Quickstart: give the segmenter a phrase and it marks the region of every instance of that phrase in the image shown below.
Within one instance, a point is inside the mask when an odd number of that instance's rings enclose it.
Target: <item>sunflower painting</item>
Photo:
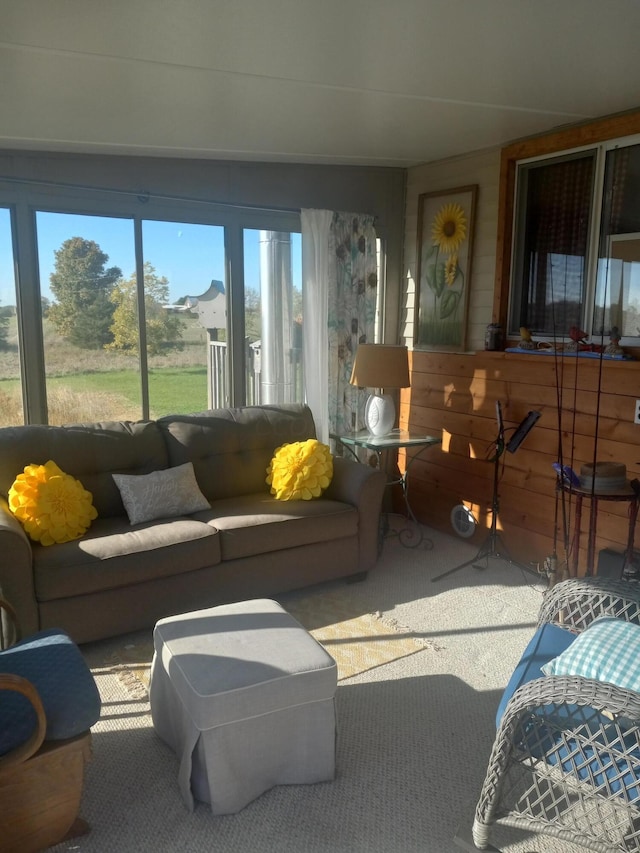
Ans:
[[[422,194],[419,198],[416,283],[418,291],[415,345],[431,349],[464,350],[466,341],[467,312],[472,243],[472,231],[477,190],[475,185],[444,192]]]

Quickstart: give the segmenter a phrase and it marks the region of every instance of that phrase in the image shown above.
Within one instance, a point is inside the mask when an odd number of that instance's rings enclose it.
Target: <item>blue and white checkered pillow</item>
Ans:
[[[578,636],[564,652],[541,667],[545,675],[573,675],[610,683],[640,693],[640,626],[615,617],[600,617]]]

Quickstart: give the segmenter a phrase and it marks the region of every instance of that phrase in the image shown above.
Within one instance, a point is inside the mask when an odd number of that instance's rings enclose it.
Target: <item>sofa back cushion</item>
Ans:
[[[66,473],[78,479],[93,496],[93,503],[100,518],[126,515],[118,489],[112,477],[112,473],[142,474],[168,467],[168,457],[164,440],[155,422],[147,421],[129,422],[125,421],[57,426],[34,425],[0,428],[0,493],[5,497],[16,476],[30,463],[43,464],[51,459]]]
[[[157,422],[165,437],[171,466],[192,462],[200,489],[209,501],[259,492],[269,493],[269,487],[266,483],[266,471],[275,449],[283,444],[317,437],[310,408],[299,403],[213,410],[189,415],[174,415],[161,418]]]

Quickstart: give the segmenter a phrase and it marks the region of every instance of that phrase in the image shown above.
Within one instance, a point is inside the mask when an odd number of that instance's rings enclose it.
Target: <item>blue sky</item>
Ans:
[[[213,278],[224,282],[224,228],[218,226],[148,220],[143,223],[143,258],[154,266],[157,274],[168,278],[171,303],[184,295],[198,296],[207,290]],[[76,236],[95,241],[109,257],[107,267],[118,266],[126,279],[134,272],[135,264],[133,222],[129,219],[37,212],[38,247],[42,295],[50,299],[49,277],[55,266],[55,252],[65,240]],[[8,211],[0,208],[0,304],[13,304],[13,271]],[[247,288],[259,288],[259,244],[257,231],[246,231],[245,236],[245,284]],[[301,263],[300,236],[295,234],[292,241],[292,260],[294,284],[299,288]]]

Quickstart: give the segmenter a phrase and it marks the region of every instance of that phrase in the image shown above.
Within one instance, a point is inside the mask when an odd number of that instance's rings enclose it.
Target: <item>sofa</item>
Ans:
[[[212,410],[188,415],[170,415],[158,419],[54,426],[32,425],[0,428],[0,594],[12,603],[24,634],[52,627],[64,628],[78,644],[149,627],[164,616],[243,599],[270,596],[332,579],[364,576],[377,561],[379,519],[386,478],[382,472],[340,457],[333,457],[333,479],[320,496],[311,500],[276,500],[265,478],[274,451],[281,445],[316,437],[311,411],[304,405],[286,404]],[[51,460],[91,492],[97,515],[81,538],[48,546],[31,540],[8,505],[7,496],[17,475],[30,464],[42,465]],[[145,475],[192,463],[197,485],[209,506],[192,513],[132,524],[113,475]]]

